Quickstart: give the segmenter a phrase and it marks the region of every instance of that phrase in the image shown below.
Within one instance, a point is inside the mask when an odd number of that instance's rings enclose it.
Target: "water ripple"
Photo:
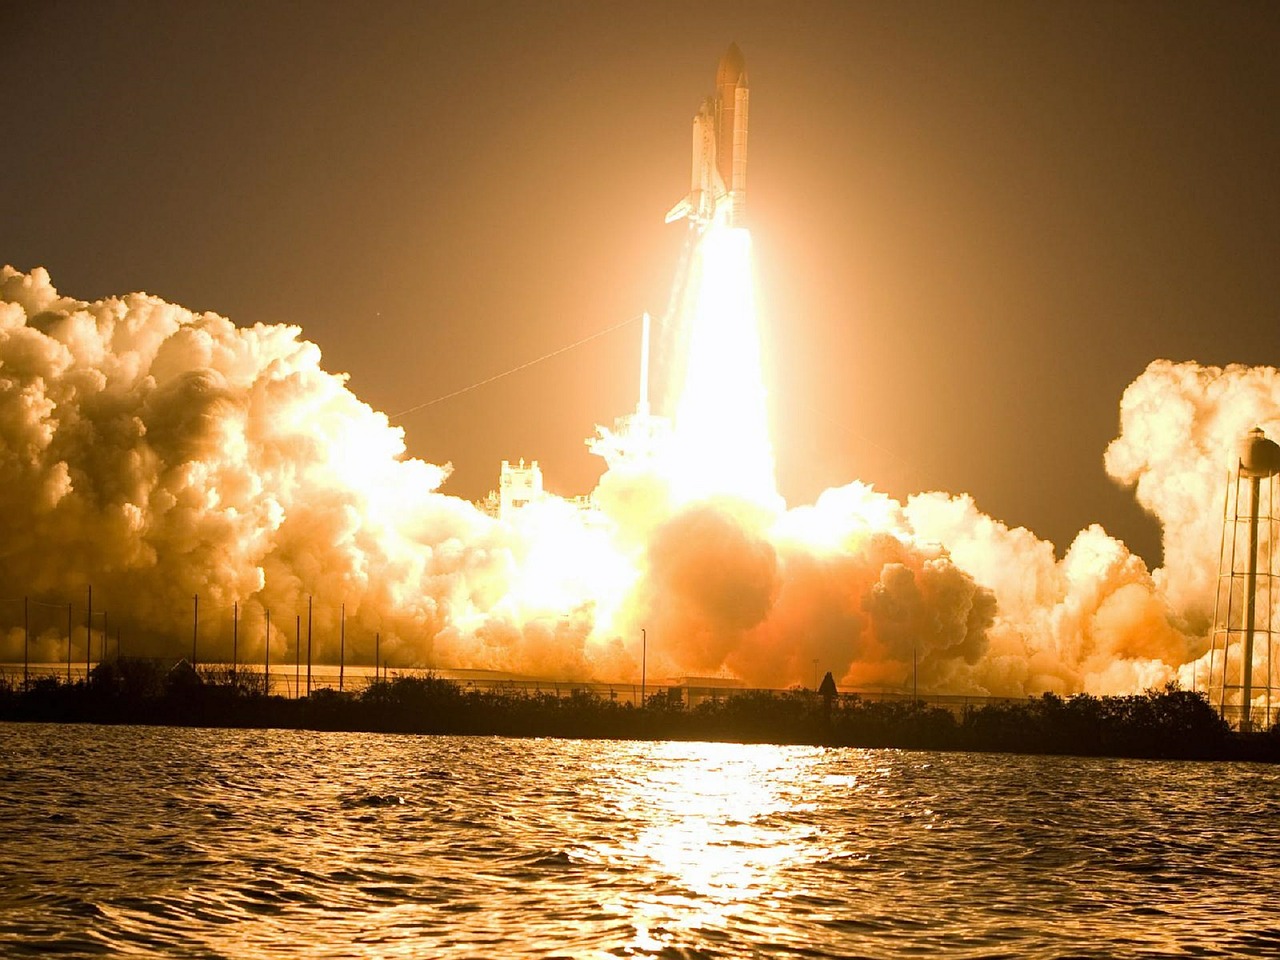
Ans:
[[[1280,865],[1280,778],[1274,768],[1252,765],[994,756],[696,743],[629,743],[77,726],[0,725],[0,805],[9,820],[0,845],[0,953],[7,955],[222,957],[308,956],[837,957],[1277,956],[1280,927],[1270,904]]]

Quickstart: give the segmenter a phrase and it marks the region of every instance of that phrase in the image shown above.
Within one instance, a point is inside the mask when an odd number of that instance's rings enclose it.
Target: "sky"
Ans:
[[[635,405],[639,326],[631,323],[473,390],[465,389],[649,312],[664,312],[685,232],[662,217],[688,187],[690,121],[730,40],[745,52],[751,87],[748,192],[780,491],[793,504],[858,478],[898,498],[926,489],[971,494],[982,511],[1067,547],[1079,529],[1097,521],[1155,566],[1160,560],[1160,528],[1102,468],[1123,391],[1155,358],[1273,366],[1280,301],[1280,11],[1266,4],[600,3],[8,3],[0,7],[6,147],[0,153],[0,260],[24,271],[46,266],[62,293],[88,300],[140,290],[238,323],[297,323],[359,396],[403,426],[410,455],[455,467],[443,491],[474,500],[495,486],[501,459],[538,458],[552,493],[587,494],[604,468],[582,440]]]

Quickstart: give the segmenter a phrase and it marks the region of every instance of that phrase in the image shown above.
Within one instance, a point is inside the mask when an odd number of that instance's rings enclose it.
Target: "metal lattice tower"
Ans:
[[[1222,717],[1244,732],[1269,728],[1280,714],[1276,668],[1280,666],[1280,652],[1276,650],[1277,631],[1277,547],[1280,543],[1280,520],[1277,516],[1277,475],[1280,471],[1280,446],[1266,438],[1262,430],[1255,426],[1240,444],[1237,461],[1227,481],[1210,659],[1209,690]]]

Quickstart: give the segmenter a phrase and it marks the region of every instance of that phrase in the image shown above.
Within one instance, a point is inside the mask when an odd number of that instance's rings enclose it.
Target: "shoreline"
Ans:
[[[1280,728],[1250,735],[1232,731],[1201,694],[1172,688],[1124,697],[1037,697],[952,710],[922,701],[867,701],[855,694],[824,696],[806,690],[733,692],[689,705],[673,690],[650,696],[642,706],[584,691],[567,694],[469,690],[456,681],[434,677],[399,677],[371,682],[358,693],[321,689],[302,699],[263,695],[260,675],[202,675],[190,668],[161,674],[140,661],[105,664],[88,680],[68,684],[45,678],[24,689],[0,687],[0,720],[18,722],[70,722],[223,728],[299,729],[316,731],[600,739],[701,741],[1159,759],[1230,760],[1280,763]]]

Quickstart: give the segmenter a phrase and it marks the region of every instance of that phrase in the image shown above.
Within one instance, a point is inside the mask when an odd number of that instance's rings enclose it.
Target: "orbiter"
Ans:
[[[667,223],[687,218],[699,227],[720,219],[732,226],[745,226],[746,160],[749,91],[744,57],[736,44],[730,44],[717,69],[715,94],[704,99],[693,121],[692,183],[689,195],[674,206],[666,216]]]

